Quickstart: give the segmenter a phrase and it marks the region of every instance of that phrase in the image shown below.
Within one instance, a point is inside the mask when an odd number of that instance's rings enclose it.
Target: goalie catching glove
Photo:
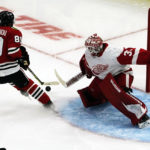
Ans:
[[[20,49],[22,53],[22,56],[19,60],[18,58],[18,62],[20,66],[21,67],[25,70],[27,70],[27,69],[30,64],[30,62],[28,52],[27,52],[25,47],[21,46],[20,45]]]

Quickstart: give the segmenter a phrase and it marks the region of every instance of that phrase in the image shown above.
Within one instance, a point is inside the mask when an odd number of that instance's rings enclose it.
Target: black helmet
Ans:
[[[14,22],[14,14],[11,12],[7,11],[3,11],[1,12],[0,13],[0,26],[8,26],[12,27]]]

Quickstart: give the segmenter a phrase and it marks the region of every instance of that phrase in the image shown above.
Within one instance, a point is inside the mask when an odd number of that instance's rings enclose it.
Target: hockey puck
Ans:
[[[0,150],[6,150],[6,148],[0,148]]]
[[[47,90],[48,92],[52,89],[51,88],[50,86],[46,86],[45,90],[46,88],[46,92]]]

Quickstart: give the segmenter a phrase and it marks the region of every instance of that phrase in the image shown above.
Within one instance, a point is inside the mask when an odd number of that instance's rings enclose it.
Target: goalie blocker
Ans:
[[[78,92],[85,107],[88,107],[104,103],[107,101],[108,101],[116,108],[121,112],[127,117],[130,119],[133,125],[137,125],[142,119],[143,115],[144,117],[147,112],[147,109],[144,103],[137,98],[127,92],[125,92],[124,88],[127,89],[125,85],[126,85],[125,74],[122,73],[114,79],[112,75],[110,74],[107,75],[104,80],[100,80],[99,78],[95,77],[95,78],[89,86],[90,87],[83,88],[85,89],[78,90]],[[129,90],[133,80],[133,76],[130,75],[129,80]]]

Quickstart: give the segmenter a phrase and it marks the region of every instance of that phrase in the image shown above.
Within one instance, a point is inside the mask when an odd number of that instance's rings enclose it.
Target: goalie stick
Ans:
[[[56,81],[48,82],[42,82],[37,76],[31,69],[31,68],[28,67],[29,72],[33,75],[36,80],[42,85],[58,85],[60,83]]]
[[[67,88],[68,87],[80,80],[83,76],[84,77],[84,76],[81,71],[80,73],[79,73],[70,79],[66,82],[62,79],[56,70],[55,68],[55,74],[57,78],[62,85]]]

